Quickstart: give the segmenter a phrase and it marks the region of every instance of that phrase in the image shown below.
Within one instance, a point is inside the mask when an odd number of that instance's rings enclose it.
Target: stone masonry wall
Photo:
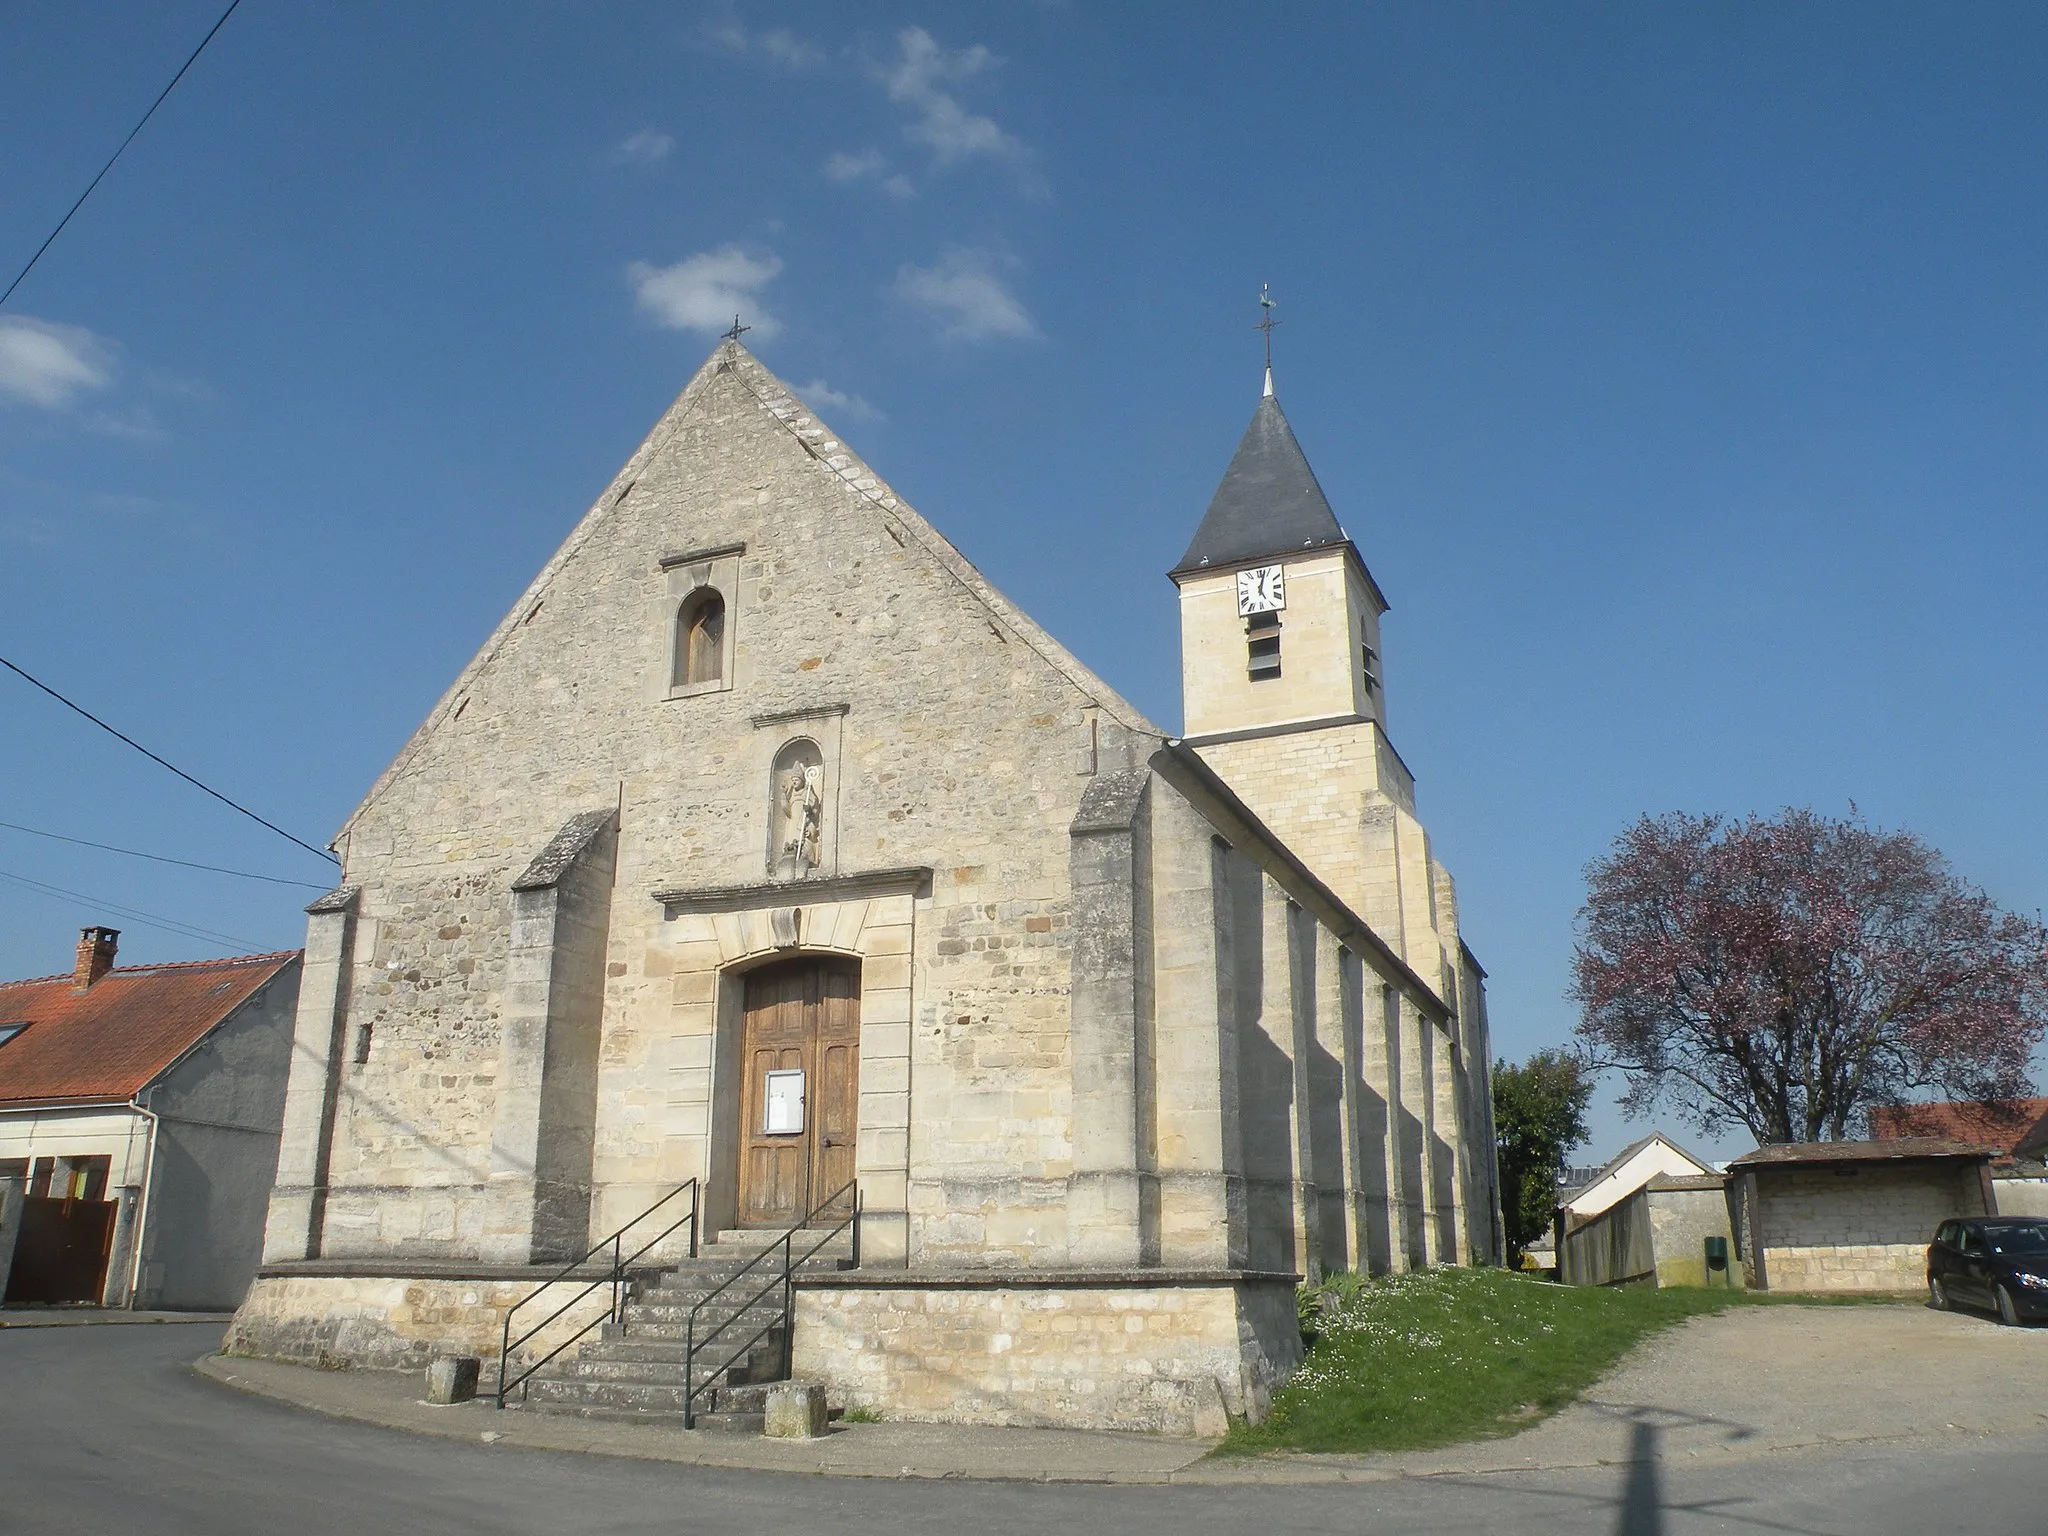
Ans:
[[[1918,1291],[1924,1284],[1926,1246],[1942,1220],[1984,1212],[1976,1165],[1939,1164],[1855,1165],[1846,1174],[1832,1167],[1757,1170],[1757,1194],[1767,1288],[1774,1291]]]
[[[803,1288],[797,1294],[794,1371],[798,1379],[825,1383],[833,1403],[876,1409],[896,1418],[925,1421],[1097,1428],[1212,1436],[1226,1432],[1229,1414],[1264,1419],[1273,1386],[1301,1361],[1292,1285],[1281,1283],[1144,1284],[1134,1277],[1130,1285],[961,1288]]]
[[[361,887],[321,1245],[323,1254],[471,1254],[484,1226],[511,916],[510,882],[573,814],[618,807],[617,873],[606,970],[596,1157],[610,1179],[645,1185],[701,1172],[699,1111],[654,1086],[700,1065],[687,1012],[703,999],[678,990],[674,927],[650,894],[658,888],[743,886],[768,880],[769,761],[783,742],[817,728],[790,715],[810,708],[839,710],[837,761],[828,765],[827,866],[842,874],[919,865],[935,871],[911,956],[917,1097],[936,1105],[908,1197],[936,1243],[982,1239],[989,1208],[1055,1207],[1068,1169],[1065,1044],[1067,828],[1092,771],[1152,728],[1013,609],[747,355],[720,350],[674,405],[344,828],[345,880]],[[671,698],[672,606],[664,559],[737,546],[732,687]],[[1052,1217],[1020,1227],[1011,1242],[1059,1243]]]
[[[1380,703],[1357,663],[1361,645],[1379,649],[1378,608],[1346,551],[1320,550],[1284,562],[1288,604],[1281,613],[1281,674],[1253,681],[1248,674],[1247,631],[1236,607],[1235,572],[1227,570],[1185,576],[1180,581],[1183,685],[1186,734],[1192,738],[1284,721],[1376,714]]]
[[[1651,1190],[1644,1192],[1652,1225],[1657,1281],[1660,1286],[1702,1286],[1709,1283],[1704,1244],[1708,1236],[1726,1239],[1733,1265],[1734,1242],[1726,1189],[1715,1189]],[[1727,1277],[1725,1272],[1713,1280],[1721,1284]]]
[[[493,1383],[506,1313],[516,1302],[535,1295],[516,1315],[515,1332],[577,1297],[585,1282],[565,1282],[538,1291],[532,1280],[302,1275],[260,1275],[253,1284],[224,1341],[223,1353],[329,1368],[423,1369],[435,1355],[472,1355],[486,1361],[486,1383]],[[543,1330],[514,1359],[537,1357],[609,1310],[610,1288],[598,1287]]]

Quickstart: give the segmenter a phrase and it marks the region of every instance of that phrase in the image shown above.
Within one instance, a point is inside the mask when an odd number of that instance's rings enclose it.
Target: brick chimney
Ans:
[[[118,943],[119,931],[104,927],[91,926],[82,928],[76,954],[73,994],[82,994],[113,968]]]

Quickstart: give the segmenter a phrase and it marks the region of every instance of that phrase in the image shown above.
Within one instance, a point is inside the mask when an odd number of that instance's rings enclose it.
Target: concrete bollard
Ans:
[[[427,1401],[434,1404],[447,1405],[469,1401],[475,1397],[479,1378],[480,1360],[476,1357],[459,1356],[435,1358],[427,1368]]]
[[[827,1417],[826,1395],[823,1386],[794,1383],[782,1383],[771,1386],[766,1393],[763,1433],[767,1437],[790,1438],[815,1438],[826,1433]]]

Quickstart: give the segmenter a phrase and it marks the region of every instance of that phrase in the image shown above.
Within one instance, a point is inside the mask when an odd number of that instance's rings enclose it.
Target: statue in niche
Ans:
[[[818,747],[807,739],[789,743],[777,757],[773,774],[769,863],[771,873],[800,877],[818,868],[823,861],[824,769]]]

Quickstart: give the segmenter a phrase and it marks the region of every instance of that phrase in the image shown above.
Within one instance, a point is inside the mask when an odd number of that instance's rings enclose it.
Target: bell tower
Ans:
[[[1337,522],[1276,398],[1269,367],[1262,397],[1188,550],[1170,574],[1180,593],[1185,732],[1190,739],[1311,723],[1385,719],[1379,657],[1379,621],[1388,606],[1359,554]]]
[[[1454,882],[1436,858],[1416,810],[1415,782],[1388,735],[1379,628],[1388,605],[1359,552],[1338,522],[1275,396],[1269,354],[1262,396],[1187,551],[1169,574],[1180,592],[1184,739],[1264,824],[1448,1006],[1452,1023],[1438,1027],[1388,992],[1378,1001],[1383,1023],[1367,1030],[1367,1050],[1383,1050],[1390,1073],[1398,1067],[1400,1112],[1421,1127],[1400,1138],[1412,1227],[1430,1259],[1466,1256],[1472,1236],[1443,1215],[1459,1208],[1455,1191],[1476,1174],[1445,1129],[1491,1122],[1484,974],[1461,940]]]
[[[1458,954],[1448,875],[1435,864],[1415,808],[1413,780],[1388,737],[1379,626],[1388,604],[1359,552],[1338,522],[1275,396],[1270,363],[1259,403],[1187,550],[1170,574],[1180,593],[1185,740],[1319,876],[1430,984],[1452,994],[1445,968]]]

